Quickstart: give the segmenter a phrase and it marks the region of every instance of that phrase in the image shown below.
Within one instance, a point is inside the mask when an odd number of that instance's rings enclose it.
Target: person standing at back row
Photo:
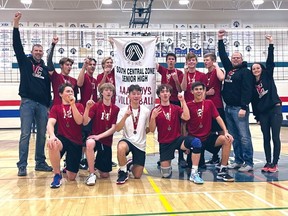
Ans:
[[[253,77],[250,70],[247,67],[247,62],[243,61],[242,53],[238,52],[233,52],[230,62],[226,52],[223,38],[226,32],[225,30],[219,30],[218,35],[218,49],[220,58],[226,73],[225,72],[224,86],[222,92],[222,96],[226,105],[225,110],[225,114],[228,130],[234,138],[233,146],[235,159],[234,163],[229,165],[228,168],[237,169],[238,167],[241,172],[253,170],[253,149],[250,130],[249,127],[249,103],[251,102],[253,87]]]
[[[272,36],[268,35],[267,34],[266,38],[269,42],[268,52],[268,56],[266,62],[266,67],[260,63],[253,63],[251,69],[254,76],[254,91],[252,103],[253,111],[255,118],[260,125],[263,136],[264,144],[264,148],[266,160],[266,163],[262,169],[263,172],[278,172],[278,162],[280,154],[281,147],[280,134],[281,125],[283,120],[282,111],[282,106],[281,101],[277,93],[277,89],[274,80],[273,76],[275,64],[274,61],[274,51],[273,40]],[[272,132],[272,138],[274,146],[273,153],[273,160],[271,164],[271,151],[270,138],[271,140],[270,128]]]
[[[31,133],[31,128],[34,117],[35,118],[37,129],[35,152],[35,160],[36,162],[35,171],[52,171],[52,167],[48,166],[45,160],[46,160],[44,149],[45,149],[45,140],[46,126],[48,119],[48,109],[51,99],[51,94],[50,81],[47,67],[42,59],[43,55],[43,47],[39,44],[34,44],[31,52],[32,56],[28,57],[25,55],[23,47],[21,43],[19,28],[19,22],[22,16],[21,12],[17,12],[14,17],[13,40],[13,47],[19,67],[20,73],[20,79],[19,94],[21,98],[20,112],[21,130],[19,145],[19,162],[17,162],[18,172],[18,176],[27,176],[27,163],[29,148],[29,144]]]

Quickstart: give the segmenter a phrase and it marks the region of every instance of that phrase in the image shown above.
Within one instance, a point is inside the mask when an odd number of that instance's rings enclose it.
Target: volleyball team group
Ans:
[[[77,79],[69,75],[74,61],[69,58],[61,58],[59,64],[62,72],[57,73],[52,62],[54,49],[58,42],[58,38],[54,36],[47,58],[47,66],[43,60],[43,47],[39,44],[34,44],[30,56],[25,55],[18,27],[22,13],[18,12],[14,15],[13,46],[19,66],[20,74],[19,94],[21,98],[20,112],[21,128],[19,147],[18,176],[26,176],[29,144],[32,124],[35,120],[37,127],[35,151],[35,170],[55,173],[50,188],[60,188],[63,175],[72,182],[77,176],[80,162],[83,158],[87,161],[89,173],[85,181],[88,186],[95,185],[97,178],[109,178],[109,174],[112,170],[112,154],[113,134],[122,130],[123,136],[117,144],[118,173],[117,184],[124,184],[131,176],[136,179],[142,178],[146,156],[146,133],[158,131],[159,157],[158,163],[162,178],[169,178],[173,175],[171,163],[177,149],[179,165],[191,171],[189,180],[197,184],[204,184],[198,168],[205,168],[207,164],[214,164],[217,171],[217,179],[227,182],[233,182],[234,178],[228,173],[228,169],[236,169],[240,172],[248,172],[253,170],[253,146],[249,126],[249,104],[252,103],[253,113],[257,122],[261,126],[266,162],[261,170],[265,172],[278,172],[278,162],[281,148],[280,131],[282,120],[282,106],[273,77],[274,63],[274,49],[272,35],[265,36],[269,44],[266,65],[253,63],[250,70],[240,52],[234,52],[229,60],[223,41],[226,31],[221,29],[218,33],[218,51],[224,70],[220,69],[214,53],[206,53],[203,58],[207,73],[197,71],[197,56],[191,52],[186,55],[184,72],[175,68],[177,58],[174,53],[168,53],[166,57],[167,68],[157,63],[155,67],[161,76],[161,83],[155,92],[161,101],[151,111],[141,103],[142,87],[136,84],[129,85],[127,92],[130,104],[120,109],[115,104],[115,76],[112,57],[105,57],[102,61],[103,72],[94,78],[97,61],[92,58],[86,58]],[[52,167],[46,163],[45,150],[46,134],[49,157]],[[235,158],[233,163],[228,164],[232,144]],[[212,152],[212,158],[205,162],[204,151]],[[60,170],[61,157],[65,157],[65,169]],[[80,88],[80,100],[76,99]],[[270,143],[272,135],[273,151]],[[51,85],[53,92],[53,101],[51,95]],[[131,152],[132,158],[127,157]]]

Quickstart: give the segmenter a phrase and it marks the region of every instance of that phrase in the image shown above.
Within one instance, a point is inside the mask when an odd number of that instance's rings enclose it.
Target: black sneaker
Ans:
[[[88,169],[87,159],[83,159],[80,161],[79,168],[79,169],[86,170]]]
[[[188,167],[188,163],[183,159],[181,159],[180,161],[179,159],[178,166],[179,164],[181,168],[187,168]]]
[[[128,179],[128,172],[125,172],[121,170],[119,170],[118,173],[118,178],[116,184],[124,184]]]
[[[26,167],[19,167],[18,170],[18,176],[27,176],[27,172]]]
[[[50,172],[54,169],[45,162],[38,164],[36,164],[35,169],[37,171],[39,171]]]
[[[214,159],[216,158],[212,158],[204,163],[208,166],[210,166],[215,165],[219,163],[220,163],[220,158],[218,157],[219,158]]]
[[[219,171],[217,175],[217,179],[220,180],[222,180],[226,182],[233,182],[235,181],[233,177],[228,174],[228,172],[227,168],[221,168],[223,169]]]

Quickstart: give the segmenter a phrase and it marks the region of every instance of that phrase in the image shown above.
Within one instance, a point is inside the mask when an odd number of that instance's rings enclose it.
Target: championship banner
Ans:
[[[155,48],[156,38],[146,37],[135,37],[131,38],[123,37],[116,37],[112,38],[114,43],[115,63],[114,71],[115,71],[116,102],[116,105],[121,108],[126,106],[130,104],[128,97],[128,87],[133,84],[138,84],[142,89],[142,100],[139,102],[151,110],[154,107],[155,97],[156,80],[155,69]]]

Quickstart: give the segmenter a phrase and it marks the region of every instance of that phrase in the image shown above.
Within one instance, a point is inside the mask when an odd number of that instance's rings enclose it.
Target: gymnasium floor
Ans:
[[[270,215],[288,215],[288,174],[287,170],[288,158],[288,145],[287,127],[283,127],[281,133],[282,149],[278,173],[261,173],[260,169],[265,164],[262,142],[262,136],[258,125],[250,125],[253,140],[255,168],[253,172],[242,173],[232,170],[228,171],[235,177],[236,182],[228,183],[216,180],[214,168],[209,166],[206,170],[201,170],[202,176],[205,181],[204,185],[197,185],[187,180],[187,170],[178,167],[177,159],[173,159],[173,175],[171,179],[162,179],[156,163],[159,157],[158,153],[158,145],[152,134],[148,134],[146,168],[145,173],[140,180],[130,179],[123,185],[116,185],[117,173],[118,168],[114,168],[109,179],[102,179],[98,178],[95,186],[86,186],[84,182],[88,172],[81,169],[75,182],[69,182],[64,178],[62,185],[59,189],[50,189],[53,173],[38,172],[34,171],[34,151],[35,135],[32,134],[29,154],[28,177],[18,177],[16,163],[18,159],[18,143],[20,131],[15,129],[11,130],[0,129],[0,215],[10,216],[15,215],[75,215],[79,216],[98,215],[238,215]],[[117,161],[115,152],[117,140],[122,137],[119,133],[114,135],[115,139],[113,157],[113,161]],[[205,158],[209,159],[210,155],[207,153]]]

